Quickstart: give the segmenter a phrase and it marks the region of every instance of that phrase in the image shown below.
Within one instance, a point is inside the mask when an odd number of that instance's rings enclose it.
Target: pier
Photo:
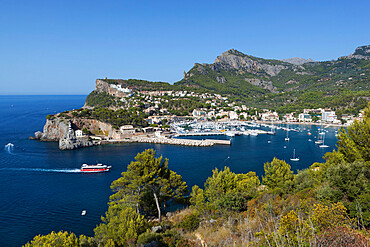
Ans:
[[[194,146],[202,147],[218,145],[231,145],[231,141],[229,140],[219,140],[207,139],[203,140],[183,139],[172,138],[160,137],[145,137],[141,136],[139,137],[135,137],[131,139],[133,142],[146,143],[167,144],[173,145]]]

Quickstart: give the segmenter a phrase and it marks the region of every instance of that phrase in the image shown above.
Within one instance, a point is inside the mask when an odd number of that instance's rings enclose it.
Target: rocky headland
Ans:
[[[113,136],[114,131],[111,125],[106,123],[101,122],[97,120],[91,119],[81,119],[77,118],[72,119],[56,118],[52,119],[47,119],[42,132],[38,130],[31,139],[33,139],[44,141],[59,141],[59,149],[64,150],[68,150],[80,148],[85,147],[89,147],[100,143],[89,139],[89,137],[84,135],[80,136],[76,136],[76,130],[82,129],[86,127],[91,131],[95,133],[109,136]]]

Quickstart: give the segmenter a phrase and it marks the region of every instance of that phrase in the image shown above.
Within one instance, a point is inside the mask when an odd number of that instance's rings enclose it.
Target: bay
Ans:
[[[82,107],[87,95],[78,95],[68,96],[64,95],[50,96],[0,96],[0,246],[21,246],[38,234],[47,234],[53,231],[64,230],[92,236],[94,227],[100,223],[100,217],[105,213],[111,192],[109,187],[112,181],[118,178],[138,153],[153,147],[159,155],[169,158],[169,167],[182,176],[190,187],[196,184],[202,187],[207,177],[211,175],[214,168],[221,169],[228,165],[232,171],[245,173],[254,170],[258,176],[263,175],[263,164],[277,157],[290,163],[294,171],[307,168],[314,162],[323,162],[322,156],[335,148],[336,139],[335,134],[336,128],[326,128],[325,144],[330,146],[325,149],[319,148],[314,142],[318,135],[318,126],[290,125],[291,128],[301,129],[297,132],[293,131],[289,132],[290,142],[285,142],[286,132],[281,129],[277,130],[276,135],[242,136],[231,137],[232,146],[221,145],[212,147],[191,147],[151,144],[127,144],[107,145],[69,151],[59,151],[57,142],[43,142],[27,139],[38,130],[42,130],[46,115]],[[110,172],[98,174],[83,174],[78,171],[82,163],[93,163],[100,162],[113,166]],[[301,161],[293,162],[289,160],[293,154],[293,148]],[[87,211],[86,216],[81,216],[82,209]],[[231,139],[230,137],[216,136],[215,138]],[[11,142],[14,147],[5,146]],[[308,131],[313,134],[308,136]]]

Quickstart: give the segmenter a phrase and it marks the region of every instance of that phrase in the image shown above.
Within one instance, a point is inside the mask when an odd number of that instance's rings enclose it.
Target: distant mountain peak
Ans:
[[[366,45],[364,46],[360,46],[356,48],[355,52],[347,56],[340,57],[340,59],[360,59],[369,60],[370,58],[370,45]]]
[[[294,58],[281,59],[281,61],[289,63],[296,65],[300,65],[311,62],[315,62],[315,61],[309,58],[310,59],[306,59],[298,57],[294,57]]]

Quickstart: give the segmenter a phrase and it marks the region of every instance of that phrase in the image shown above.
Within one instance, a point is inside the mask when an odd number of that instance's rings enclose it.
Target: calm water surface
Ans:
[[[149,144],[128,144],[99,146],[71,151],[60,151],[56,142],[42,142],[27,139],[38,130],[42,130],[46,115],[68,110],[80,108],[84,103],[85,95],[80,96],[0,96],[0,246],[20,246],[33,238],[36,234],[47,234],[52,231],[67,230],[77,234],[93,235],[93,229],[100,221],[100,216],[104,215],[111,192],[109,188],[112,181],[117,179],[137,153],[149,148],[154,148],[159,155],[169,158],[169,167],[181,175],[190,187],[196,184],[202,186],[207,177],[211,175],[212,169],[228,166],[235,172],[255,171],[259,176],[263,174],[263,163],[271,160],[275,157],[289,161],[293,154],[293,148],[300,158],[299,162],[289,162],[294,170],[307,168],[314,162],[321,162],[325,152],[332,151],[335,146],[335,128],[327,128],[325,143],[331,148],[321,149],[314,143],[318,134],[317,127],[301,126],[290,126],[302,129],[302,132],[289,132],[290,142],[285,142],[286,131],[278,130],[275,136],[261,135],[256,137],[248,136],[233,136],[231,146],[198,147],[189,147]],[[111,172],[99,174],[83,174],[77,171],[82,163],[96,163],[97,161],[112,165]],[[87,210],[87,215],[81,216],[81,210]],[[5,146],[11,142],[14,147]],[[309,129],[313,135],[307,135]]]

